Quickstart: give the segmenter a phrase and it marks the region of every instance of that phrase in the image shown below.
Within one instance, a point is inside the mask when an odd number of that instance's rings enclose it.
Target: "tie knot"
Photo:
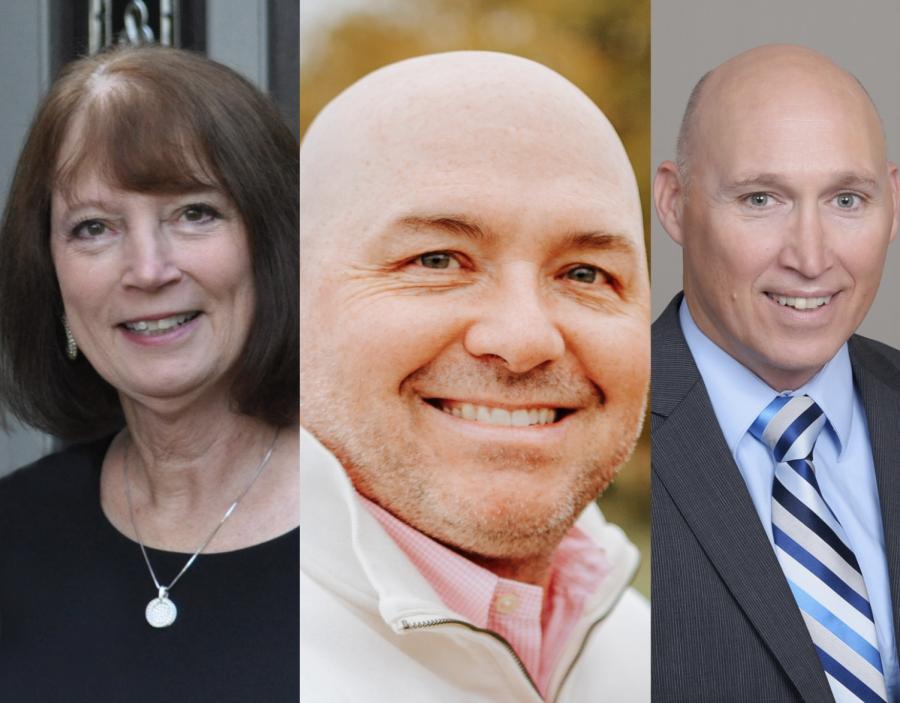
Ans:
[[[762,412],[750,427],[751,434],[764,443],[773,452],[776,463],[807,458],[811,456],[816,441],[825,423],[825,414],[809,396],[776,397]]]

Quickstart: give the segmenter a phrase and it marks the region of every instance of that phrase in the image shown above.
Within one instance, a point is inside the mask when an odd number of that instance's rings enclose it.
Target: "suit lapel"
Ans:
[[[743,480],[723,437],[703,383],[684,340],[677,318],[678,297],[661,317],[654,330],[653,388],[654,402],[653,412],[667,417],[654,425],[652,437],[653,480],[660,482],[680,511],[685,521],[737,603],[786,672],[805,700],[826,701],[833,699],[820,662],[798,608],[759,519]],[[680,399],[670,392],[677,387],[683,394]]]
[[[854,336],[848,344],[854,376],[865,409],[879,493],[889,576],[895,634],[900,635],[900,377],[895,366],[891,364],[864,338]]]

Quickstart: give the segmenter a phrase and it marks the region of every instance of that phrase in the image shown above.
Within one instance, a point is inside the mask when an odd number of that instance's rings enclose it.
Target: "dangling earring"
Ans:
[[[75,360],[78,355],[78,348],[71,331],[68,325],[66,316],[62,315],[62,320],[65,332],[67,346],[66,349],[67,355],[70,360]]]

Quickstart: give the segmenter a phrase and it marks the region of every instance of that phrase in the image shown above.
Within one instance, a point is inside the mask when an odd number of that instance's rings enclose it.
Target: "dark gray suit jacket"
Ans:
[[[701,377],[683,335],[678,317],[679,294],[652,326],[652,693],[654,703],[673,701],[724,703],[828,702],[834,701],[814,646],[717,421]],[[900,635],[900,374],[900,352],[875,341],[854,335],[848,342],[854,378],[866,411],[881,505],[896,633]]]

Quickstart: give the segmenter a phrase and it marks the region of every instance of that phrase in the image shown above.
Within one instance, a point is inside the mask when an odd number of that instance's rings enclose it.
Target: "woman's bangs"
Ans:
[[[204,150],[207,140],[193,120],[184,117],[185,111],[169,102],[167,110],[163,96],[149,95],[144,90],[120,90],[114,89],[83,106],[80,114],[70,121],[70,128],[77,131],[67,140],[69,153],[57,172],[53,187],[66,197],[85,174],[93,173],[110,186],[121,190],[152,193],[182,192],[219,186],[221,180]]]

